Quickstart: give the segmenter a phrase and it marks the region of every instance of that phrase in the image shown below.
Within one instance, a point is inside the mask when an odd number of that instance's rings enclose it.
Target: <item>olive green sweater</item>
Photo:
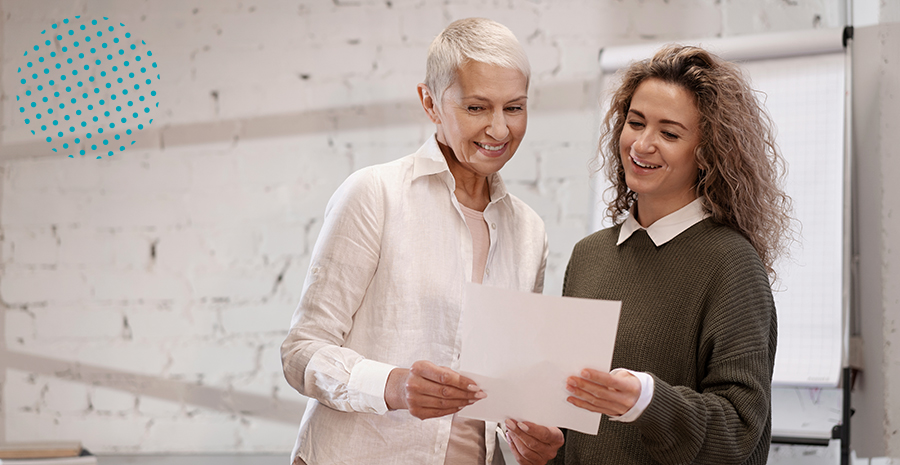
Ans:
[[[616,246],[620,225],[587,236],[575,246],[567,269],[563,293],[567,296],[623,301],[612,366],[650,373],[655,385],[652,401],[634,423],[613,422],[604,416],[596,436],[565,430],[566,441],[553,463],[558,464],[766,464],[771,434],[770,392],[776,345],[776,314],[767,274],[757,253],[742,235],[707,218],[657,248],[643,229],[637,231],[621,245]]]

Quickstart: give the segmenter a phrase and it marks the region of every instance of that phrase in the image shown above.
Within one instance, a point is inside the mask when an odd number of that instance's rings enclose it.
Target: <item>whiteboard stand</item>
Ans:
[[[840,440],[841,446],[841,465],[850,465],[850,433],[851,423],[850,418],[853,413],[851,406],[852,373],[853,369],[849,367],[845,367],[842,374],[843,380],[842,386],[843,396],[842,423],[839,425],[835,425],[833,437]]]
[[[851,465],[850,433],[851,429],[851,417],[854,412],[851,403],[851,394],[857,370],[851,366],[850,356],[851,344],[850,337],[852,302],[854,291],[854,274],[851,268],[856,261],[854,255],[853,200],[852,126],[852,110],[853,106],[852,95],[852,50],[850,46],[854,33],[853,25],[843,28],[842,44],[845,51],[844,134],[844,196],[843,213],[844,217],[843,228],[843,275],[844,291],[842,301],[843,312],[842,391],[843,395],[841,424],[835,426],[833,437],[840,440],[841,448],[840,465]],[[852,19],[852,9],[848,5],[848,16]]]

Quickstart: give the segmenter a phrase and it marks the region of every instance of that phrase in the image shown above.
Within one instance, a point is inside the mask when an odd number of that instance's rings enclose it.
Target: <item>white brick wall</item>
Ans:
[[[564,268],[573,244],[589,231],[591,197],[587,163],[595,150],[599,117],[598,51],[605,45],[719,35],[723,33],[812,28],[815,14],[823,27],[843,25],[834,0],[763,2],[703,0],[540,0],[424,2],[418,0],[294,1],[180,0],[0,1],[3,25],[2,177],[0,298],[4,306],[3,335],[8,357],[0,409],[6,441],[78,439],[95,452],[289,451],[304,402],[282,379],[278,350],[298,298],[327,198],[354,169],[396,158],[415,150],[432,130],[417,103],[415,85],[422,79],[427,44],[452,19],[475,15],[491,17],[509,26],[525,45],[533,66],[529,129],[524,144],[503,172],[512,191],[533,206],[547,223],[551,250],[545,293],[559,295]],[[15,114],[15,62],[43,28],[75,15],[111,17],[146,41],[160,65],[160,106],[153,132],[142,136],[140,144],[108,160],[70,159],[44,152]],[[752,13],[752,22],[733,15]]]

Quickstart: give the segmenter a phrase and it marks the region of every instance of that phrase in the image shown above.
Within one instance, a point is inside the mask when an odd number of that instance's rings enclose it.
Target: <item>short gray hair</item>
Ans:
[[[426,66],[425,84],[431,93],[436,105],[440,106],[443,92],[455,82],[459,68],[472,61],[518,70],[526,77],[526,91],[530,80],[530,65],[523,48],[514,35],[506,26],[486,18],[467,18],[455,21],[445,28],[434,40],[429,48]]]

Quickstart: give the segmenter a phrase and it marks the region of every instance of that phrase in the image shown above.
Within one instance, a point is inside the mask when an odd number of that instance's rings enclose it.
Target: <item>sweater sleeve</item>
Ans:
[[[353,317],[360,305],[378,264],[382,234],[383,202],[377,177],[370,171],[364,170],[351,175],[333,195],[327,206],[323,225],[311,255],[311,261],[299,304],[293,316],[291,328],[281,348],[283,368],[286,380],[302,394],[316,399],[329,407],[343,411],[382,413],[388,411],[383,396],[387,377],[394,366],[368,359],[343,345],[353,325]]]
[[[674,386],[654,377],[655,387],[652,401],[635,424],[640,428],[642,440],[653,458],[660,463],[735,464],[759,462],[753,455],[769,449],[759,447],[761,441],[770,441],[770,394],[777,333],[775,309],[768,278],[755,253],[747,256],[734,256],[724,262],[720,273],[715,274],[700,332],[697,388]]]

